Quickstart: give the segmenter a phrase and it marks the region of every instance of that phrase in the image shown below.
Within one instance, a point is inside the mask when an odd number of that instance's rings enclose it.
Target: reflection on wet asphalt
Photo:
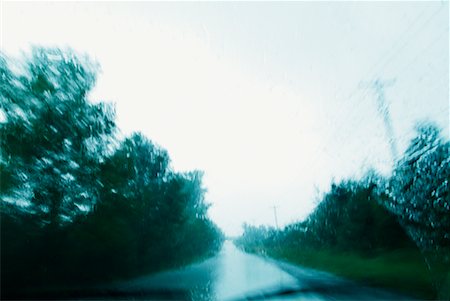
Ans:
[[[131,291],[148,290],[156,290],[179,291],[185,292],[188,299],[197,300],[302,300],[359,299],[372,300],[376,299],[393,300],[405,299],[404,297],[380,290],[360,286],[325,273],[299,267],[273,260],[267,260],[255,255],[245,253],[235,247],[232,242],[226,240],[221,251],[214,257],[200,263],[191,265],[187,267],[143,277],[121,284],[122,289]]]

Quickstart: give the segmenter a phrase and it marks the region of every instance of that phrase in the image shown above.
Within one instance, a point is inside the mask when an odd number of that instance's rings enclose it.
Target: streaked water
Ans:
[[[217,268],[219,272],[214,285],[214,290],[216,298],[221,300],[239,297],[243,297],[246,295],[279,288],[280,287],[296,287],[298,283],[296,279],[273,264],[254,255],[247,254],[239,250],[230,242],[225,242],[224,246],[217,259],[218,264]]]
[[[359,286],[325,273],[295,266],[285,263],[279,262],[243,252],[234,246],[232,242],[226,240],[221,251],[214,257],[207,260],[181,269],[173,270],[139,278],[120,285],[121,289],[134,292],[141,290],[158,290],[186,292],[188,298],[194,300],[243,300],[255,298],[275,300],[297,300],[364,299],[368,300],[381,299],[404,299],[404,297],[379,290]],[[290,294],[278,295],[278,293],[290,291]]]

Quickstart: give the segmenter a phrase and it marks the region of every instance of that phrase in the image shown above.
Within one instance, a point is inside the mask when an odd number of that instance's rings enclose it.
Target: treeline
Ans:
[[[25,291],[91,285],[185,264],[211,255],[219,249],[224,236],[207,216],[208,205],[204,200],[205,190],[202,184],[202,172],[196,171],[183,173],[175,172],[170,166],[170,158],[166,151],[138,132],[121,140],[116,126],[114,108],[103,102],[92,103],[87,98],[95,83],[98,66],[86,57],[69,50],[35,48],[23,61],[13,60],[1,54],[0,67],[1,192],[1,296],[8,298]]]
[[[413,246],[413,244],[393,214],[389,213],[378,201],[373,191],[375,187],[373,183],[366,183],[351,181],[344,181],[338,184],[332,184],[330,191],[326,193],[323,199],[305,221],[300,222],[286,226],[283,230],[278,230],[264,226],[256,227],[244,224],[244,235],[237,240],[247,251],[256,251],[262,247],[271,246],[284,247],[288,245],[300,248],[336,250],[345,251],[356,251],[367,254],[375,253],[382,250]]]
[[[324,194],[315,210],[303,221],[289,225],[280,230],[263,226],[259,227],[244,225],[244,233],[235,243],[247,251],[283,258],[307,266],[327,270],[340,275],[368,282],[370,284],[400,289],[423,298],[450,298],[450,154],[450,142],[442,138],[437,127],[429,123],[422,123],[417,128],[417,135],[411,142],[404,155],[397,161],[391,178],[384,178],[373,172],[358,180],[349,180],[332,184],[330,190]]]

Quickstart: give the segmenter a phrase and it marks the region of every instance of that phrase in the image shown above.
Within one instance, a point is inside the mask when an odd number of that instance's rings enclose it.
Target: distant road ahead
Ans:
[[[218,255],[203,262],[191,265],[185,268],[142,277],[118,285],[120,290],[133,292],[146,291],[183,292],[182,298],[196,300],[337,300],[405,300],[405,297],[381,290],[359,286],[351,282],[343,280],[326,273],[300,267],[250,254],[246,254],[234,246],[232,242],[226,241]]]

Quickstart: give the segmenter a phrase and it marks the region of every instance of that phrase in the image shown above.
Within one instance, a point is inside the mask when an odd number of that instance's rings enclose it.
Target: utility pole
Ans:
[[[278,226],[277,214],[277,210],[275,210],[279,207],[277,206],[273,205],[275,206],[272,206],[272,207],[274,211],[274,216],[276,228],[276,229],[280,228]]]
[[[371,82],[363,84],[364,86],[369,87],[373,89],[376,95],[376,99],[378,112],[383,120],[384,126],[385,124],[386,133],[390,147],[390,150],[393,162],[398,158],[398,154],[395,136],[392,124],[392,120],[390,114],[389,107],[386,101],[385,92],[385,88],[392,86],[395,82],[395,80],[383,80],[377,79]]]

